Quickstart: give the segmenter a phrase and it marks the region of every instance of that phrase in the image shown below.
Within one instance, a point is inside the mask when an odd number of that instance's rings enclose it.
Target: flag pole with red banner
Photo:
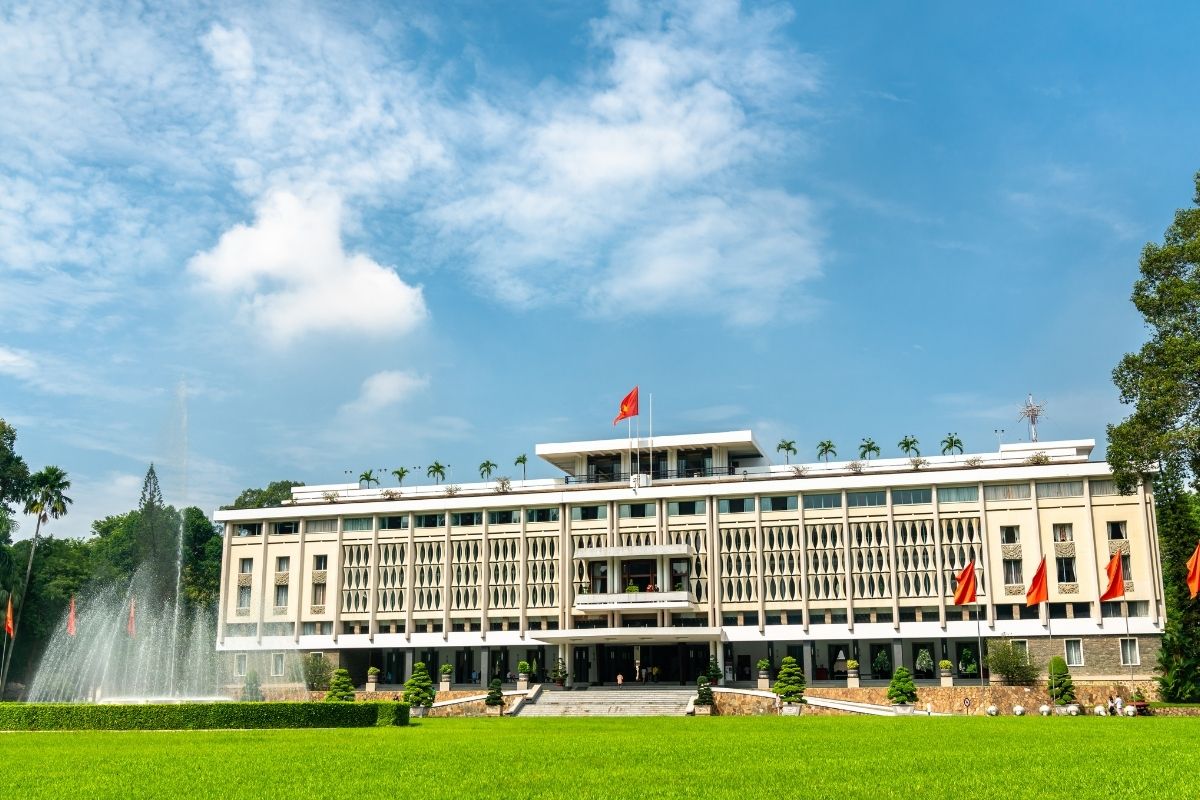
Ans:
[[[7,601],[7,608],[5,620],[5,635],[3,648],[0,648],[0,659],[5,659],[7,655],[7,651],[11,644],[11,640],[14,634],[12,599],[11,591],[10,589]],[[5,661],[0,661],[1,665]]]
[[[1036,606],[1042,603],[1048,603],[1048,589],[1046,572],[1047,564],[1045,556],[1043,556],[1039,567],[1034,576],[1027,594],[1027,606]],[[1053,649],[1052,618],[1048,607],[1047,625],[1051,648]]]
[[[635,474],[632,447],[632,417],[639,416],[638,397],[640,387],[636,386],[620,401],[618,413],[613,422],[614,426],[622,420],[627,420],[627,435],[629,468],[631,483]]]
[[[956,587],[954,597],[954,606],[974,604],[976,608],[977,638],[977,668],[979,672],[980,685],[984,686],[983,671],[983,653],[980,621],[981,611],[981,602],[978,600],[976,566],[973,558],[969,563],[956,577]]]
[[[1105,569],[1108,580],[1107,588],[1100,598],[1101,602],[1116,600],[1123,600],[1125,596],[1122,553],[1119,551],[1112,556]],[[1126,639],[1130,637],[1129,630],[1128,603],[1123,601],[1123,616],[1125,621]],[[1134,671],[1134,665],[1131,657],[1130,662],[1130,676],[1132,682]]]
[[[71,595],[67,623],[67,634],[73,638],[76,634],[76,612],[75,597]]]
[[[1199,541],[1193,554],[1186,564],[1187,568],[1187,573],[1186,584],[1190,593],[1190,598],[1195,599],[1200,592],[1200,543]]]

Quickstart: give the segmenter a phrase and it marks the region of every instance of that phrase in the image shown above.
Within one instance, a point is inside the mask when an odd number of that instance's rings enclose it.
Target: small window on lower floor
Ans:
[[[1140,654],[1137,638],[1120,638],[1121,662],[1122,666],[1140,666]]]
[[[1013,649],[1023,654],[1028,661],[1028,644],[1027,640],[1012,640]]]
[[[1065,642],[1065,658],[1067,666],[1084,666],[1082,643],[1082,639],[1067,639]]]
[[[274,677],[280,677],[284,675],[284,669],[285,661],[283,653],[272,653],[271,674]]]
[[[243,653],[235,654],[235,675],[238,677],[245,677],[247,673],[247,655]]]

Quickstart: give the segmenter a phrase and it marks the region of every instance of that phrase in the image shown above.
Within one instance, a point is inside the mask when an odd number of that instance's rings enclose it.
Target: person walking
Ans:
[[[624,677],[622,673],[618,673],[616,677],[616,681],[618,686],[618,688],[622,688],[624,681]]]

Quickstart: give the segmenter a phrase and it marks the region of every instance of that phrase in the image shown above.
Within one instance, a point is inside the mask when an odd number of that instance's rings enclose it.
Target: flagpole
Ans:
[[[649,445],[651,465],[650,466],[651,479],[653,479],[653,475],[655,467],[655,458],[653,448],[653,396],[651,392],[649,396]]]
[[[976,602],[977,608],[976,613],[977,633],[978,663],[980,686],[984,687],[984,680],[983,671],[984,661],[981,632],[981,614],[982,602],[976,593]],[[976,574],[980,570],[977,564],[975,567]]]

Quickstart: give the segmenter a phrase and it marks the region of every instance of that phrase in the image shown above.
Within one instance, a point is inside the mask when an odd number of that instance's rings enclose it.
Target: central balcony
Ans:
[[[575,597],[573,609],[580,612],[610,611],[694,610],[697,604],[693,595],[689,591],[599,593],[581,593]]]

